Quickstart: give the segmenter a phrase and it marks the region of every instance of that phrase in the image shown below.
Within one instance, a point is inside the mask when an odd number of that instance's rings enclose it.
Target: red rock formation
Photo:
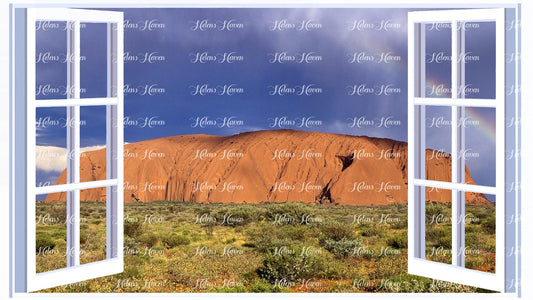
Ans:
[[[232,203],[250,203],[298,201],[312,203],[347,205],[383,205],[407,202],[407,143],[389,139],[289,130],[273,130],[242,133],[234,136],[187,135],[155,139],[125,145],[124,166],[125,181],[124,202],[149,202],[159,200]],[[105,180],[106,169],[105,164],[106,160],[105,149],[85,153],[81,160],[81,181]],[[427,179],[450,181],[451,175],[450,158],[446,155],[433,155],[433,150],[426,150]],[[105,188],[81,191],[81,201],[105,201]],[[426,200],[441,202],[451,202],[451,191],[427,190]],[[481,194],[468,193],[465,200],[469,204],[483,205],[491,203]],[[65,193],[57,193],[48,195],[46,201],[51,202],[65,201]],[[66,174],[65,170],[58,179],[58,183],[65,183]],[[466,176],[467,182],[473,182],[467,169]]]

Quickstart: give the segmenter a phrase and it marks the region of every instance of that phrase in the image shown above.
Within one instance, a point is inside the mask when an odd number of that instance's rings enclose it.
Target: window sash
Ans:
[[[428,187],[440,189],[454,190],[467,192],[488,194],[495,195],[498,193],[496,187],[477,185],[471,184],[457,183],[440,181],[421,179],[417,179],[413,179],[413,185],[423,187]]]
[[[476,286],[492,290],[505,291],[505,125],[504,59],[505,49],[505,9],[477,9],[442,11],[428,11],[408,12],[408,43],[409,47],[408,86],[408,158],[408,236],[409,240],[408,255],[408,273],[464,284]],[[463,114],[465,107],[490,107],[496,109],[496,186],[492,187],[464,184],[464,160],[457,155],[464,146],[464,127],[452,126],[452,182],[425,180],[425,105],[435,105],[449,107],[452,111],[452,124],[456,124]],[[459,53],[464,51],[464,27],[457,26],[462,22],[479,22],[488,21],[496,23],[496,92],[495,99],[464,99],[458,88],[464,81],[464,62],[458,61]],[[464,214],[464,191],[478,192],[496,195],[496,274],[466,269],[464,265],[464,252],[460,251],[464,244],[465,227],[463,222],[457,222]],[[449,22],[452,28],[452,81],[452,98],[425,98],[425,32],[424,23]],[[432,187],[452,190],[452,265],[425,260],[425,187]]]
[[[118,105],[118,97],[107,97],[105,98],[78,98],[58,99],[36,100],[35,107],[38,108],[59,107],[63,107],[84,106],[82,107],[91,106]]]
[[[26,288],[27,292],[121,272],[123,268],[123,196],[122,192],[123,186],[123,63],[121,59],[123,52],[123,12],[117,12],[75,9],[51,8],[28,8],[26,16],[26,59],[27,69],[26,78],[27,158],[27,178],[26,271],[27,283]],[[64,21],[71,23],[67,36],[67,50],[74,58],[69,64],[67,70],[67,84],[73,88],[74,93],[70,99],[35,100],[35,80],[36,72],[35,61],[36,41],[35,24],[37,20]],[[36,129],[35,120],[36,110],[41,107],[65,107],[67,111],[67,118],[75,120],[72,127],[67,127],[67,151],[74,154],[67,159],[67,183],[63,184],[43,187],[35,187],[36,172],[35,165]],[[67,267],[65,268],[37,274],[35,253],[36,237],[35,213],[36,209],[35,195],[65,191],[67,195],[67,216],[74,221],[67,223]],[[107,23],[107,97],[99,98],[80,98],[80,45],[79,41],[80,23]],[[80,171],[79,167],[80,155],[80,130],[79,126],[80,106],[106,105],[106,119],[107,179],[89,182],[80,182]],[[79,239],[80,223],[80,189],[106,187],[106,247],[107,251],[105,260],[80,265],[79,258],[80,243]]]
[[[466,98],[435,98],[415,97],[413,101],[413,105],[428,106],[434,106],[457,107],[477,107],[496,108],[497,104],[497,99]]]

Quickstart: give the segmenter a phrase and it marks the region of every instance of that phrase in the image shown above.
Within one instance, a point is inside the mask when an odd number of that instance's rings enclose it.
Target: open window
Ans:
[[[516,240],[515,224],[507,221],[515,215],[516,191],[509,187],[515,180],[516,159],[505,156],[515,148],[514,141],[515,129],[506,125],[516,112],[514,94],[506,94],[506,85],[514,81],[513,65],[505,62],[514,38],[512,32],[506,32],[506,9],[442,10],[409,12],[408,21],[409,74],[408,115],[409,124],[408,175],[409,234],[408,273],[503,292],[514,292],[516,287],[515,256],[513,252]],[[425,167],[430,164],[442,165],[443,172],[434,175]],[[478,171],[473,171],[476,165],[481,166]]]
[[[17,204],[17,211],[25,210],[25,220],[18,219],[18,224],[26,223],[16,228],[16,235],[26,237],[16,245],[17,250],[16,267],[17,278],[16,291],[29,292],[122,272],[123,266],[123,64],[123,14],[119,12],[56,8],[27,8],[25,12],[24,25],[25,33],[16,45],[26,56],[16,62],[26,65],[24,74],[26,85],[24,101],[19,95],[17,106],[25,105],[25,123],[26,133],[24,140],[26,151],[26,167],[17,171],[26,178],[25,197],[26,202]],[[87,165],[83,150],[88,145],[84,141],[84,134],[99,127],[102,142],[99,146],[106,162],[104,166]],[[97,224],[83,224],[84,217],[80,213],[86,201],[105,202],[105,211],[101,211],[101,221]],[[45,182],[38,175],[37,163],[45,161],[48,166],[65,165],[61,175]],[[99,168],[101,172],[106,172],[106,180],[92,180],[80,177],[81,168]],[[43,234],[40,226],[54,226],[53,236]],[[47,40],[58,41],[46,35],[58,35],[63,42],[52,45],[46,44]],[[105,243],[90,243],[86,239],[98,234]],[[53,77],[50,72],[62,75],[58,82],[49,82]],[[43,135],[55,137],[53,145],[42,139]],[[94,233],[85,232],[97,228]],[[18,253],[26,253],[24,258]]]

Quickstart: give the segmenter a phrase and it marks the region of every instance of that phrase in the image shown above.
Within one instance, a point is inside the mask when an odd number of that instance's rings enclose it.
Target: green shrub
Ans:
[[[451,235],[451,230],[449,227],[445,228],[439,227],[431,227],[427,229],[426,230],[426,241],[430,242],[435,243],[441,238]]]
[[[438,239],[438,241],[437,245],[447,249],[451,249],[452,245],[451,236],[446,236]]]
[[[201,208],[197,208],[196,211],[198,215],[209,214],[213,211],[212,210],[208,208],[203,207]]]
[[[86,231],[82,230],[80,230],[80,244],[85,244],[87,241],[89,237],[89,235]]]
[[[370,226],[365,226],[360,229],[361,231],[361,236],[365,237],[380,236],[382,235],[382,230],[381,230],[376,226],[368,227]]]
[[[239,205],[237,206],[233,206],[228,208],[224,208],[218,211],[215,216],[217,221],[220,224],[224,226],[229,226],[233,227],[246,225],[252,222],[256,221],[260,218],[262,211],[260,208],[252,206],[246,205]]]
[[[125,236],[124,239],[124,247],[126,248],[133,249],[137,249],[139,246],[139,244],[135,239],[128,236]]]
[[[408,240],[407,235],[405,234],[399,234],[388,238],[387,241],[387,245],[394,248],[399,249],[403,248],[407,248]]]
[[[46,209],[45,213],[49,213],[50,217],[53,219],[58,221],[58,223],[62,223],[65,222],[66,218],[66,205],[64,204],[53,204],[49,207],[44,208]]]
[[[268,251],[264,259],[262,266],[257,269],[257,273],[259,277],[268,281],[273,284],[278,280],[284,279],[288,281],[293,281],[300,280],[304,278],[318,277],[323,274],[325,267],[322,260],[316,256],[299,255],[302,251],[302,247],[297,246],[288,247],[289,250],[294,251],[294,254],[279,254],[275,255],[274,251]]]
[[[406,217],[400,219],[400,222],[398,222],[390,223],[390,228],[393,229],[407,229],[408,221]]]
[[[190,244],[190,239],[185,236],[174,234],[170,234],[163,238],[162,242],[169,248],[171,248],[182,245],[186,245]]]
[[[142,276],[142,272],[139,268],[135,267],[129,267],[125,268],[122,274],[122,277],[125,278],[141,278]]]
[[[274,248],[284,246],[290,244],[294,244],[295,241],[303,241],[307,240],[309,227],[307,226],[293,225],[275,225],[270,222],[253,228],[248,228],[245,232],[248,237],[247,242],[249,245],[254,247],[261,252],[265,252]]]
[[[291,218],[294,218],[294,223],[299,224],[303,215],[313,215],[313,209],[308,205],[304,203],[294,202],[289,202],[285,203],[271,203],[267,205],[266,210],[266,216],[268,220],[274,221],[278,215],[278,217],[284,215]]]
[[[36,238],[36,252],[40,251],[39,250],[39,248],[43,248],[48,247],[51,249],[53,249],[56,245],[55,241],[48,235],[40,234],[38,234]]]
[[[395,257],[389,256],[381,256],[376,262],[374,271],[369,274],[369,279],[380,279],[387,278],[391,276],[403,275],[407,273],[407,256],[399,256]]]
[[[437,223],[431,222],[433,218],[439,215],[446,216],[450,216],[450,209],[447,205],[440,203],[435,203],[435,202],[431,204],[426,203],[425,211],[426,217],[426,225],[430,227],[434,227]]]
[[[348,239],[349,240],[354,239],[354,230],[352,225],[336,222],[322,224],[321,229],[322,236],[321,240],[325,241],[326,240],[340,241],[344,239]]]
[[[480,238],[481,234],[476,232],[477,233],[469,233],[468,230],[464,230],[466,231],[465,236],[465,245],[469,246],[478,245],[479,245],[480,241]],[[467,227],[465,229],[469,227],[467,225]]]
[[[124,222],[124,233],[128,236],[133,238],[139,236],[143,231],[143,225],[141,222],[137,221],[133,222]]]
[[[226,244],[230,244],[235,242],[236,240],[236,239],[234,236],[233,238],[225,240],[224,243]]]
[[[484,232],[492,234],[495,233],[495,215],[493,214],[484,218],[482,222],[480,222]]]
[[[155,234],[150,232],[142,235],[137,238],[137,241],[149,247],[154,247],[152,246],[156,245],[159,240],[159,237]]]
[[[351,240],[344,238],[339,241],[331,240],[325,240],[323,247],[328,251],[333,254],[338,258],[344,258],[350,256],[353,252],[355,247],[360,247],[362,243],[360,240]]]

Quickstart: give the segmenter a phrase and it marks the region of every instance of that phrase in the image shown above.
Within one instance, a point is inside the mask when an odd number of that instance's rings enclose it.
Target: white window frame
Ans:
[[[505,8],[479,9],[436,11],[420,11],[408,13],[408,56],[409,60],[408,71],[408,145],[408,240],[408,273],[502,292],[511,291],[505,284],[511,279],[506,267],[506,235],[507,231],[506,216],[506,209],[509,205],[506,193],[506,160],[505,156],[506,144],[506,96],[505,92],[506,76],[505,53],[506,49],[505,24]],[[458,155],[465,146],[464,126],[454,126],[465,113],[465,107],[483,107],[494,108],[496,112],[496,186],[486,186],[465,184],[465,161]],[[464,218],[465,212],[464,192],[482,193],[496,195],[496,259],[495,273],[490,273],[464,268],[464,245],[465,231],[464,222],[458,221]],[[464,86],[465,74],[464,60],[458,59],[464,51],[465,42],[464,27],[460,23],[469,22],[482,22],[486,21],[496,22],[495,99],[465,99],[459,87]],[[447,264],[425,260],[425,187],[448,189],[452,191],[452,264]],[[425,179],[425,106],[446,106],[452,110],[451,118],[452,130],[451,134],[452,174],[451,182],[434,181]],[[436,22],[451,23],[452,34],[451,43],[451,98],[425,98],[425,39],[424,24]]]
[[[123,124],[123,23],[123,12],[118,12],[78,9],[56,8],[28,8],[26,12],[26,122],[26,143],[27,147],[26,158],[27,187],[26,192],[27,209],[26,246],[26,288],[28,292],[122,272],[123,268]],[[35,25],[38,20],[67,22],[67,55],[74,57],[67,65],[67,85],[75,92],[66,99],[36,100],[36,65],[36,40]],[[67,109],[67,118],[73,126],[67,126],[67,153],[73,153],[67,156],[67,183],[36,188],[36,159],[35,155],[36,143],[36,109],[44,107],[63,107]],[[35,252],[36,238],[36,195],[67,192],[67,243],[66,268],[36,274],[36,256]],[[107,98],[80,98],[80,23],[107,23]],[[106,105],[106,121],[107,179],[89,182],[80,182],[80,107]],[[80,265],[80,189],[98,188],[106,186],[106,260]]]

